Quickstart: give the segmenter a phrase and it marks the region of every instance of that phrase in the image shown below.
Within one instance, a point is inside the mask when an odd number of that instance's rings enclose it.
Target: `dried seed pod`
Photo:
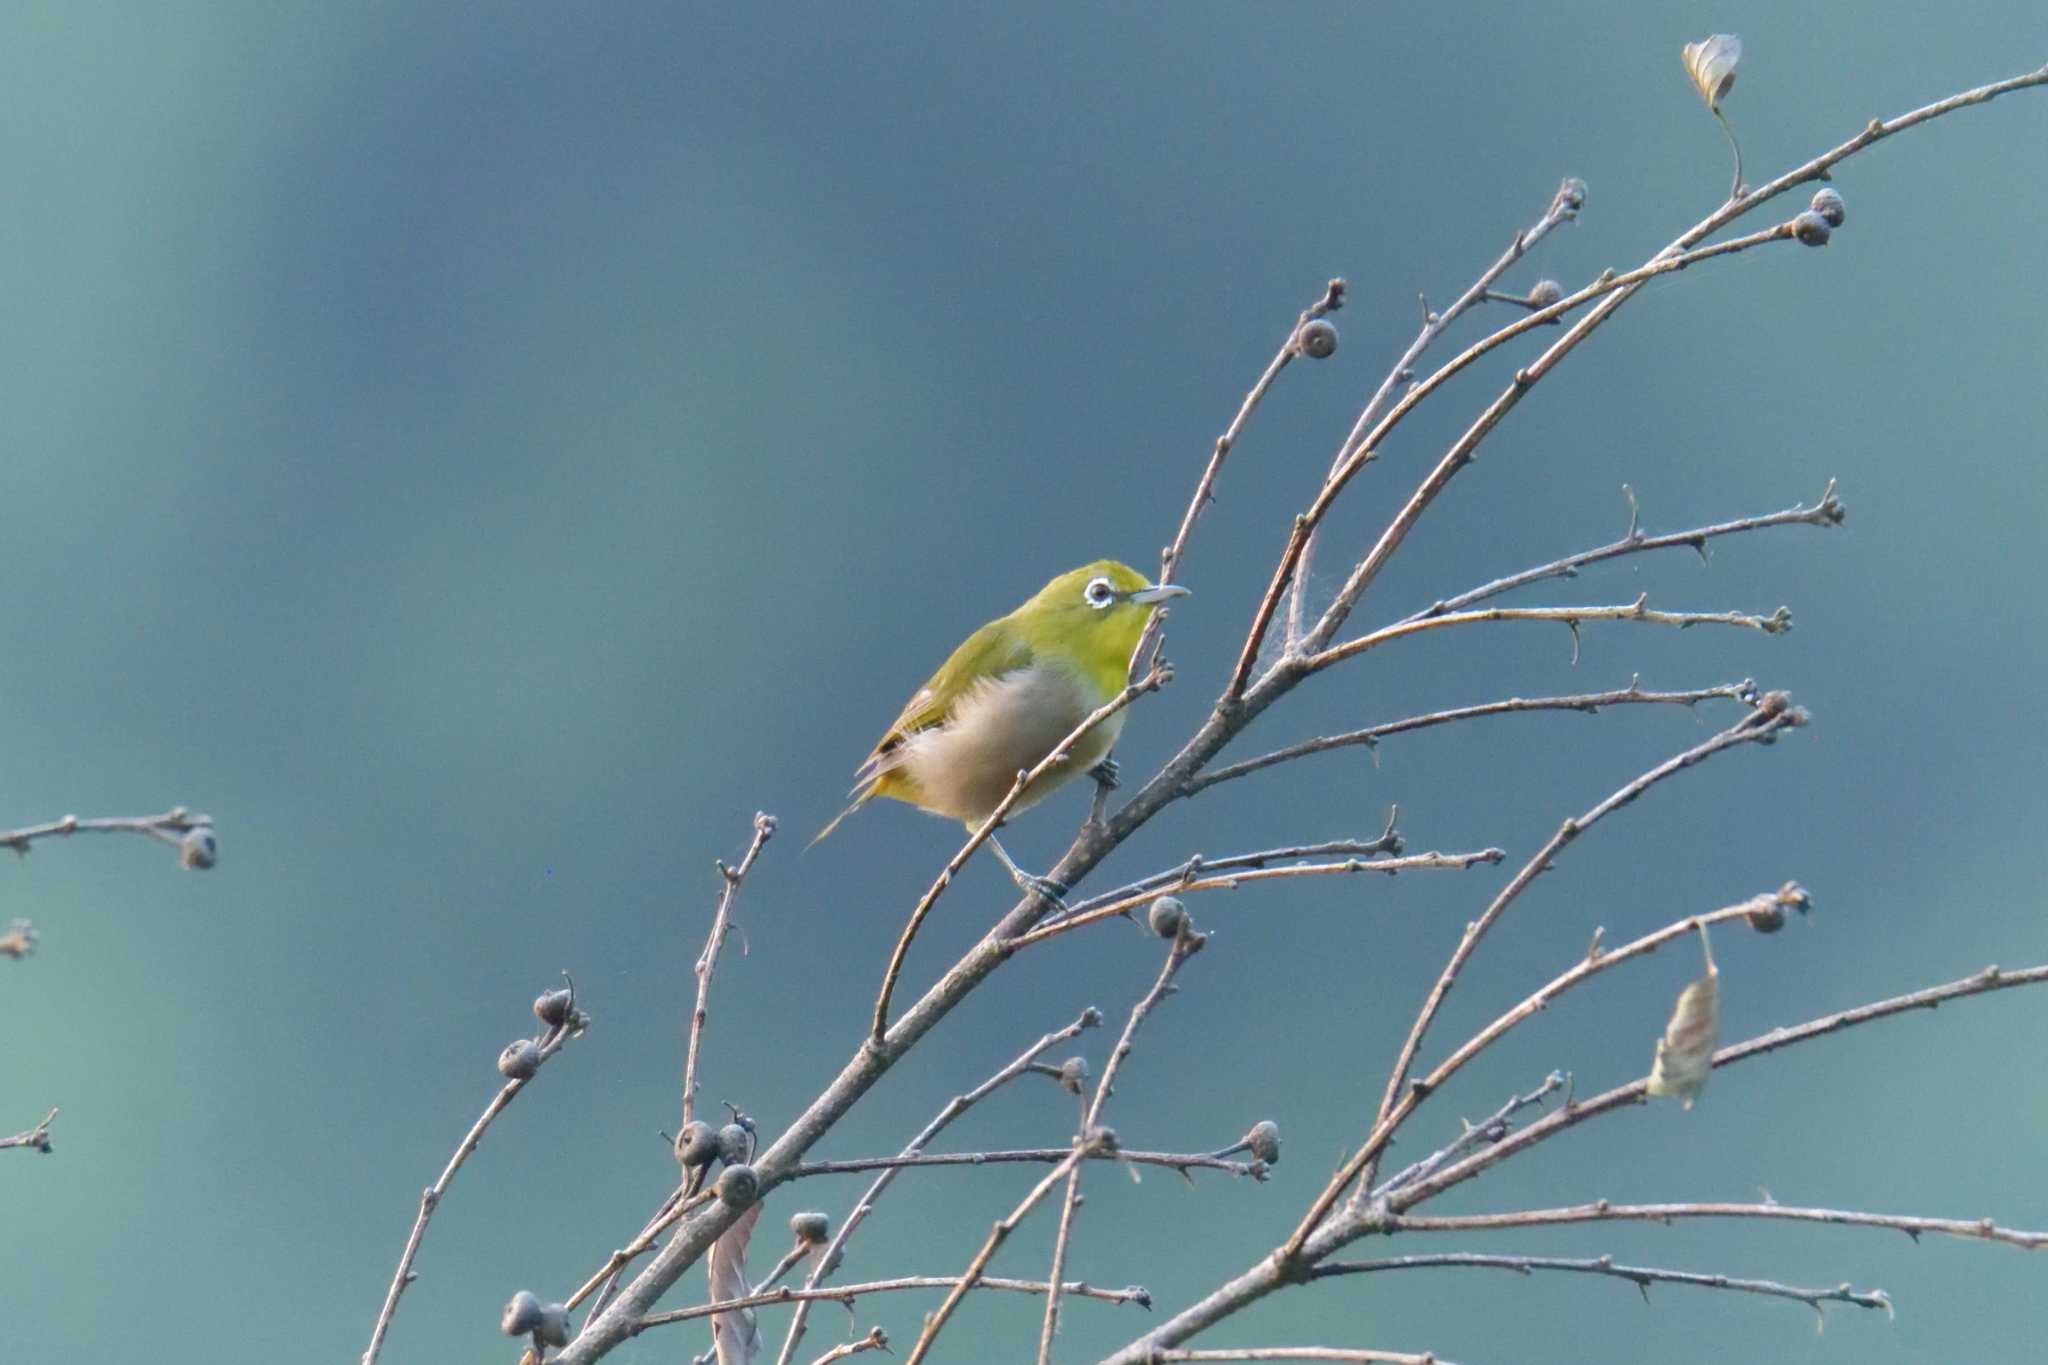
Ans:
[[[1076,1055],[1067,1059],[1060,1066],[1059,1082],[1062,1088],[1071,1094],[1079,1095],[1085,1087],[1090,1075],[1088,1062],[1084,1057]]]
[[[1276,1165],[1280,1158],[1280,1135],[1277,1123],[1270,1120],[1261,1120],[1248,1131],[1243,1140],[1253,1157],[1269,1166]]]
[[[1296,343],[1301,353],[1313,359],[1325,359],[1333,355],[1338,346],[1339,336],[1336,327],[1326,319],[1316,318],[1304,323],[1297,332]]]
[[[519,1039],[507,1045],[503,1050],[497,1062],[497,1068],[503,1076],[515,1080],[526,1080],[536,1074],[543,1059],[539,1048],[531,1039]]]
[[[539,1326],[542,1316],[542,1305],[535,1294],[525,1289],[514,1294],[505,1307],[501,1316],[501,1330],[506,1336],[526,1336]]]
[[[744,1164],[750,1156],[751,1141],[748,1130],[738,1123],[729,1123],[719,1130],[717,1136],[717,1154],[728,1165]]]
[[[1543,279],[1536,282],[1529,291],[1526,302],[1533,308],[1546,308],[1558,302],[1563,296],[1562,286],[1556,280]]]
[[[677,1160],[684,1168],[698,1168],[707,1165],[719,1154],[718,1132],[708,1124],[698,1119],[684,1125],[676,1139],[674,1147]]]
[[[1825,187],[1813,194],[1810,204],[1811,209],[1826,221],[1830,227],[1840,227],[1845,220],[1846,214],[1845,204],[1842,196],[1832,187]]]
[[[204,870],[212,868],[217,861],[218,845],[214,831],[209,826],[197,826],[185,832],[179,842],[179,857],[182,867],[193,870]]]
[[[803,1211],[792,1216],[789,1225],[796,1242],[802,1245],[815,1246],[826,1242],[830,1235],[830,1221],[827,1213],[816,1211]]]
[[[1799,213],[1792,221],[1795,238],[1802,244],[1812,247],[1826,246],[1831,236],[1832,228],[1827,219],[1817,212],[1810,210]]]
[[[751,1166],[744,1164],[731,1164],[722,1171],[716,1184],[717,1197],[725,1204],[738,1209],[743,1209],[755,1202],[758,1196],[759,1184],[757,1174]]]
[[[568,1020],[572,1008],[573,996],[570,990],[565,988],[545,991],[533,1001],[533,1012],[542,1022],[550,1027],[559,1027]]]
[[[567,1305],[557,1302],[542,1306],[540,1320],[534,1331],[535,1340],[546,1346],[561,1347],[566,1345],[570,1338],[568,1311]]]
[[[1176,938],[1187,921],[1183,904],[1177,897],[1163,896],[1153,901],[1148,912],[1148,922],[1153,932],[1161,938]]]

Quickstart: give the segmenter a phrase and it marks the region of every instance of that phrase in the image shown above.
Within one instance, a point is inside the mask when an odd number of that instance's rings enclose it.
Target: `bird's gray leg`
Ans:
[[[1106,756],[1087,772],[1104,791],[1115,790],[1120,786],[1120,767],[1112,757]]]
[[[1022,870],[992,833],[986,843],[1003,864],[1019,888],[1048,902],[1055,911],[1064,911],[1066,907],[1063,898],[1067,888],[1055,880],[1030,874]]]

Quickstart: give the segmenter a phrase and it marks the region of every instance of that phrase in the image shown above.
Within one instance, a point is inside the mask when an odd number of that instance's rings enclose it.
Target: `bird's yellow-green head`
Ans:
[[[1078,668],[1106,698],[1122,688],[1131,656],[1156,604],[1189,591],[1177,585],[1153,586],[1141,573],[1117,561],[1101,560],[1059,575],[1005,619],[1039,657],[1062,658]]]

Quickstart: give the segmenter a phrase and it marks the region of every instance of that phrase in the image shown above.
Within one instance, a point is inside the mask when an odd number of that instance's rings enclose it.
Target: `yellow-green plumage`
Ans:
[[[1107,559],[1061,574],[1016,610],[974,631],[915,694],[857,772],[852,805],[817,837],[822,838],[850,813],[874,797],[889,798],[978,827],[1009,792],[1019,771],[1034,767],[1083,720],[1123,688],[1132,651],[1158,602],[1185,590],[1174,587],[1153,588],[1141,573]],[[1121,730],[1122,712],[1093,729],[1064,761],[1027,789],[1013,809],[1022,809],[1095,765],[1109,753]]]

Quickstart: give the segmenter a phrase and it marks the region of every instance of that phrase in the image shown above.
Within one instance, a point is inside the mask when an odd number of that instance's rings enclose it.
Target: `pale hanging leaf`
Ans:
[[[1715,34],[1699,42],[1686,44],[1682,50],[1682,60],[1689,77],[1710,110],[1718,113],[1720,102],[1727,97],[1735,82],[1735,69],[1742,55],[1742,45],[1738,36],[1727,34]]]
[[[747,1297],[750,1291],[745,1257],[749,1241],[763,1206],[758,1202],[747,1209],[713,1245],[707,1259],[711,1303]],[[717,1365],[753,1365],[761,1352],[762,1341],[753,1309],[743,1309],[714,1315],[711,1320]]]
[[[1709,963],[1709,974],[1689,984],[1680,995],[1662,1039],[1658,1041],[1647,1091],[1651,1096],[1680,1097],[1688,1110],[1709,1079],[1718,1031],[1718,975]]]

